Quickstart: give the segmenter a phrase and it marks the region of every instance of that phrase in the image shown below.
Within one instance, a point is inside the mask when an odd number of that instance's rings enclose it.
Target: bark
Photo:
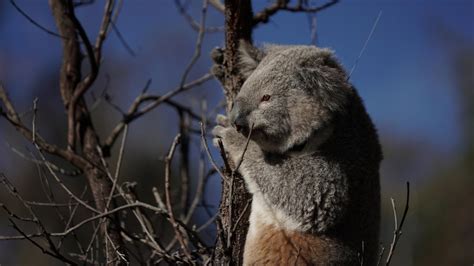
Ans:
[[[232,178],[228,170],[227,172],[228,180],[234,180],[228,183],[222,181],[222,189],[220,209],[220,222],[218,228],[218,239],[215,251],[215,256],[214,261],[215,265],[241,265],[242,261],[246,236],[248,229],[249,208],[246,209],[250,199],[250,195],[247,191],[243,179],[238,173]],[[225,51],[225,94],[227,102],[227,111],[229,112],[232,106],[232,102],[242,86],[244,80],[238,73],[238,47],[240,39],[251,42],[252,28],[252,9],[250,0],[225,0],[225,23],[226,27],[225,44],[226,44]]]
[[[62,0],[50,0],[50,4],[59,32],[62,37],[63,49],[63,58],[60,74],[60,90],[64,105],[66,109],[75,108],[75,129],[73,133],[76,137],[75,138],[80,145],[77,149],[87,162],[82,169],[86,177],[94,199],[97,211],[105,212],[107,208],[106,204],[112,187],[112,185],[101,166],[101,158],[98,150],[99,144],[98,136],[93,126],[87,107],[83,98],[81,97],[76,104],[71,103],[74,92],[81,84],[81,65],[83,57],[81,53],[79,40],[76,26],[73,20],[74,14],[71,14],[71,7],[72,1]],[[118,229],[120,224],[118,220],[113,218],[107,218],[106,222],[102,223],[101,228],[101,234],[102,238],[106,243],[104,252],[108,259],[108,264],[119,264],[124,261],[117,259],[117,252],[122,254],[124,258],[128,258]],[[73,150],[68,151],[75,154],[78,151]]]

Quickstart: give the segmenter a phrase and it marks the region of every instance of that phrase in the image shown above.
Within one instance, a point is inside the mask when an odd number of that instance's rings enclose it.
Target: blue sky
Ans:
[[[458,142],[459,132],[454,84],[449,66],[451,53],[439,33],[439,27],[443,26],[472,41],[474,37],[473,22],[473,1],[354,1],[344,1],[318,15],[318,45],[332,48],[348,70],[352,67],[380,10],[382,15],[375,31],[351,79],[364,99],[370,113],[381,130],[420,139],[440,146],[441,150],[454,151]],[[106,44],[105,61],[109,55],[120,61],[127,61],[133,69],[140,68],[139,73],[133,73],[130,82],[142,84],[150,77],[160,81],[160,87],[171,88],[182,72],[181,56],[184,63],[192,54],[195,34],[178,14],[172,1],[125,1],[118,23],[122,33],[137,53],[136,57],[129,56],[113,35]],[[0,76],[20,102],[30,101],[32,84],[44,73],[44,69],[58,67],[60,52],[59,40],[34,27],[8,4],[3,3],[3,17],[0,21]],[[307,15],[281,12],[267,24],[259,26],[254,33],[255,42],[262,43],[309,44],[310,38]],[[55,31],[55,27],[46,1],[17,0],[18,4],[41,24]],[[96,5],[79,10],[78,14],[91,35],[97,30],[102,6]],[[205,67],[211,63],[205,55],[209,48],[222,43],[222,33],[208,35],[204,48],[204,55],[200,62]],[[221,25],[224,19],[217,12],[211,11],[208,21],[209,25]],[[150,42],[160,46],[162,53],[150,57],[149,51],[154,49]],[[192,12],[198,19],[200,1],[192,1]],[[254,10],[260,10],[268,1],[254,1]],[[172,50],[183,48],[180,58],[175,58]],[[129,96],[135,96],[135,90]]]

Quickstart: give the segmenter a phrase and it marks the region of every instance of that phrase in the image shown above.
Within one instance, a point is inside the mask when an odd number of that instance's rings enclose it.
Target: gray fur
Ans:
[[[250,142],[239,171],[247,182],[250,192],[263,198],[272,209],[283,213],[296,223],[296,231],[325,236],[345,244],[350,250],[337,250],[342,257],[344,253],[359,254],[363,243],[365,264],[374,265],[377,256],[380,213],[380,198],[379,169],[382,155],[376,131],[356,91],[347,81],[347,75],[330,50],[309,46],[268,46],[258,53],[242,45],[241,52],[242,76],[247,78],[235,100],[229,119],[220,115],[213,133],[216,138],[221,138],[230,159],[236,163],[241,156],[248,132],[253,128]],[[269,94],[271,100],[261,102],[262,96]],[[240,125],[240,133],[233,127],[232,123]]]

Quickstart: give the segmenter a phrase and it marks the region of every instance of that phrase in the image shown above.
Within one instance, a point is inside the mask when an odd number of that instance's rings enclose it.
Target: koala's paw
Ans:
[[[224,56],[225,50],[219,47],[216,47],[212,49],[211,53],[211,57],[214,62],[214,63],[222,65],[224,60]]]
[[[230,119],[227,116],[219,114],[216,117],[216,121],[217,125],[219,125],[225,127],[231,127]]]
[[[213,136],[214,134],[213,143],[215,147],[219,147],[218,143],[220,139],[228,156],[235,164],[237,159],[242,152],[242,150],[245,144],[246,140],[242,135],[237,132],[235,128],[231,127],[229,119],[225,116],[219,114],[216,119],[217,124],[212,131]]]
[[[224,67],[223,62],[224,64],[224,53],[225,53],[224,49],[223,49],[219,47],[215,47],[211,52],[211,59],[212,59],[214,63],[212,67],[211,68],[211,73],[223,84],[224,84],[225,74]]]

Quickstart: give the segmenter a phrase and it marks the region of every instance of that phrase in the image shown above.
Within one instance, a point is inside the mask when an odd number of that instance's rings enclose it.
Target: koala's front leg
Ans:
[[[234,166],[238,164],[241,157],[244,153],[243,161],[248,160],[252,157],[256,156],[256,150],[258,148],[254,142],[250,141],[246,151],[245,147],[247,140],[242,134],[238,133],[236,129],[230,125],[230,121],[226,116],[222,115],[218,115],[216,119],[217,124],[212,132],[214,136],[213,142],[214,146],[218,147],[218,139],[222,140],[223,145],[228,157],[232,162]]]

